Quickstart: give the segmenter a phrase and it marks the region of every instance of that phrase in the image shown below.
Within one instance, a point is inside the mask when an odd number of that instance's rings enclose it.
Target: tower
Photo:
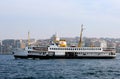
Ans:
[[[30,32],[28,30],[28,46],[30,46]]]

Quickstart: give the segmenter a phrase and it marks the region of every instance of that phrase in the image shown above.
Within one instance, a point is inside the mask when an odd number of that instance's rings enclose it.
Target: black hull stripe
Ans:
[[[26,59],[30,58],[37,59],[35,58],[44,59],[86,59],[84,58],[93,59],[107,59],[116,58],[113,56],[70,56],[72,57],[68,56],[70,57],[64,56],[38,56],[34,55],[31,55],[27,56],[14,56],[15,58],[19,58]]]

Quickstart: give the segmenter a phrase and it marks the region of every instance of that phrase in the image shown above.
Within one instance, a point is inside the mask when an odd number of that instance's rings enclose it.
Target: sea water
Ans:
[[[0,55],[0,79],[120,79],[120,54],[118,53],[116,58],[114,59],[38,59],[34,60],[30,59],[13,59],[15,58],[11,55]]]

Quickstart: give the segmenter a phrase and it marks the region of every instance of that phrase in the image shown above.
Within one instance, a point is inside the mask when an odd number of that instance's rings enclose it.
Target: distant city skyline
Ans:
[[[59,37],[74,37],[79,36],[80,32],[80,28],[81,24],[83,24],[85,29],[83,33],[83,36],[86,37],[98,37],[96,38],[105,37],[116,38],[120,38],[120,1],[118,0],[72,0],[0,0],[0,40],[3,39],[27,39],[27,35],[29,30],[30,32],[30,36],[31,38],[40,39],[45,39],[50,38],[53,34],[57,33]]]

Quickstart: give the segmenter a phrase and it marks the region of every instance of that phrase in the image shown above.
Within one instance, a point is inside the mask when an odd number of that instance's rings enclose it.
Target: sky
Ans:
[[[56,34],[60,37],[75,37],[80,35],[80,28],[82,23],[84,26],[83,36],[86,37],[96,37],[98,38],[103,37],[116,38],[120,38],[120,0],[0,0],[0,39],[27,39],[27,35],[29,30],[30,32],[30,36],[31,38],[40,39],[45,39],[50,38],[53,34],[58,33]]]

